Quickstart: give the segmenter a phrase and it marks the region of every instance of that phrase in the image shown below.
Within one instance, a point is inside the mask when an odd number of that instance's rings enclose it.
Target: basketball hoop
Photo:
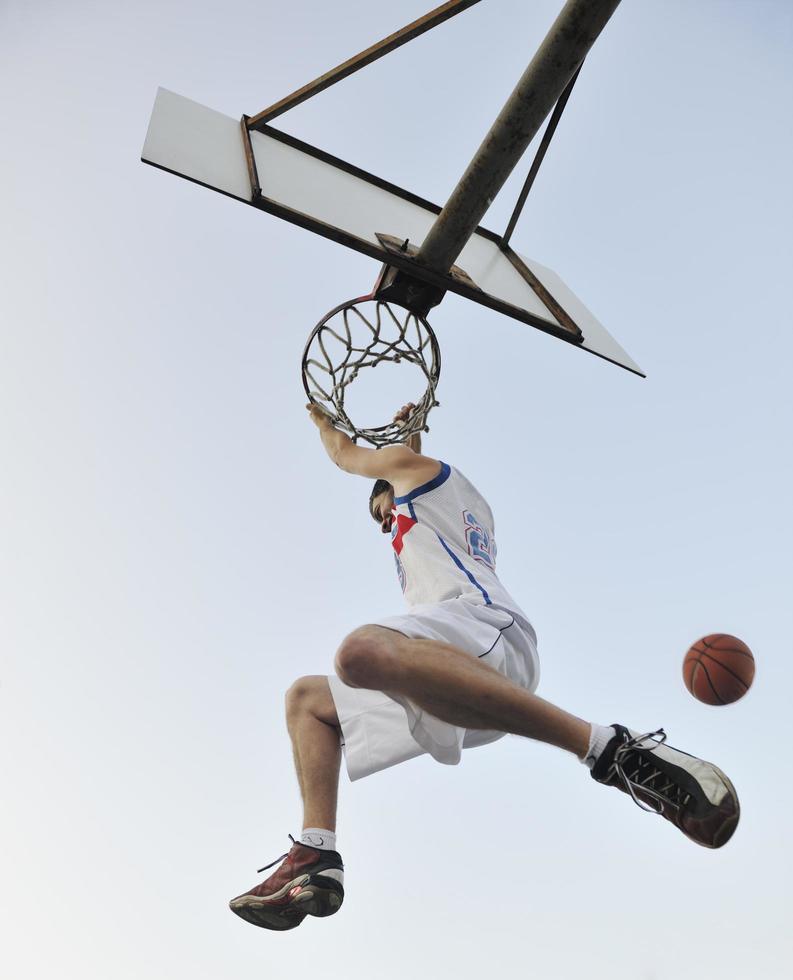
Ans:
[[[432,407],[438,404],[435,395],[440,373],[440,349],[433,331],[425,318],[393,303],[378,301],[368,296],[348,301],[329,312],[312,331],[305,348],[302,363],[303,384],[309,400],[323,409],[337,427],[348,432],[355,442],[360,438],[378,447],[408,440],[412,435],[427,430],[426,419]],[[357,427],[345,411],[345,397],[349,388],[363,369],[373,368],[384,362],[412,364],[420,369],[426,381],[426,390],[407,419],[372,428]]]

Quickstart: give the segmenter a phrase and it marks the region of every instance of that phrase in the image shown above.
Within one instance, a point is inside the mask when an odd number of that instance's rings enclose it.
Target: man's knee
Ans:
[[[302,712],[309,712],[323,719],[330,712],[335,715],[332,699],[326,677],[319,675],[299,677],[287,690],[285,698],[287,716],[293,716]]]
[[[335,658],[335,670],[340,679],[349,686],[373,689],[382,689],[382,685],[388,675],[388,670],[393,658],[392,643],[387,631],[377,626],[363,626],[350,633],[342,643]]]

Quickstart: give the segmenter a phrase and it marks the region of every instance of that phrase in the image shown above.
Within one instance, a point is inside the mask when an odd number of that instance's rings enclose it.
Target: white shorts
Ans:
[[[459,763],[463,749],[483,745],[501,738],[505,732],[458,728],[429,714],[407,698],[394,699],[382,692],[347,686],[335,675],[327,678],[341,726],[341,740],[349,779],[355,780],[426,753],[442,763],[453,765]],[[539,682],[539,663],[534,632],[528,622],[503,609],[474,603],[461,597],[438,603],[414,607],[409,614],[387,618],[372,624],[394,630],[411,639],[431,639],[447,643],[479,658],[522,687],[534,692]]]

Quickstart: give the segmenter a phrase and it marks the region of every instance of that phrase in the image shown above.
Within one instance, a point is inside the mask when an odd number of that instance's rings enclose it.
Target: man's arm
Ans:
[[[346,434],[336,429],[328,416],[317,405],[309,404],[307,408],[313,421],[318,428],[323,445],[328,455],[337,466],[347,472],[374,479],[385,479],[394,486],[416,485],[434,478],[440,465],[438,461],[421,455],[405,444],[387,446],[377,450],[356,446]]]
[[[421,432],[416,432],[406,441],[406,445],[415,453],[421,455]],[[394,415],[394,421],[404,421],[415,407],[415,403],[407,403]]]

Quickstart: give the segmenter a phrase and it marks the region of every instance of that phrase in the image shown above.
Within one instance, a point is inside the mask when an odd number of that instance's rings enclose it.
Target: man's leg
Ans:
[[[303,827],[315,827],[335,831],[338,788],[341,754],[338,718],[326,676],[307,676],[299,679],[291,686],[286,696],[286,711],[287,727],[292,743],[295,765],[304,808]]]
[[[291,686],[286,697],[287,726],[292,741],[294,760],[304,808],[303,828],[326,831],[326,838],[318,841],[313,834],[295,842],[279,867],[264,881],[230,901],[231,910],[247,921],[267,929],[283,931],[295,928],[309,915],[324,917],[338,911],[344,899],[342,859],[335,849],[335,828],[340,759],[339,721],[326,677],[318,676],[302,677]]]
[[[336,657],[336,669],[344,683],[404,696],[441,720],[458,727],[501,731],[517,734],[558,746],[584,759],[590,752],[590,736],[592,740],[593,779],[629,793],[635,802],[673,822],[687,837],[706,847],[719,848],[730,839],[738,823],[740,811],[737,795],[729,779],[714,765],[666,745],[663,729],[643,736],[618,725],[609,729],[593,726],[525,690],[470,654],[438,641],[407,638],[397,632],[376,626],[367,626],[355,631],[343,643]]]
[[[434,716],[458,727],[501,731],[524,736],[558,746],[583,758],[588,750],[591,727],[589,723],[566,712],[514,683],[478,658],[439,641],[407,638],[395,631],[376,626],[365,626],[352,633],[343,643],[337,655],[336,666],[340,678],[347,684],[404,695]]]

